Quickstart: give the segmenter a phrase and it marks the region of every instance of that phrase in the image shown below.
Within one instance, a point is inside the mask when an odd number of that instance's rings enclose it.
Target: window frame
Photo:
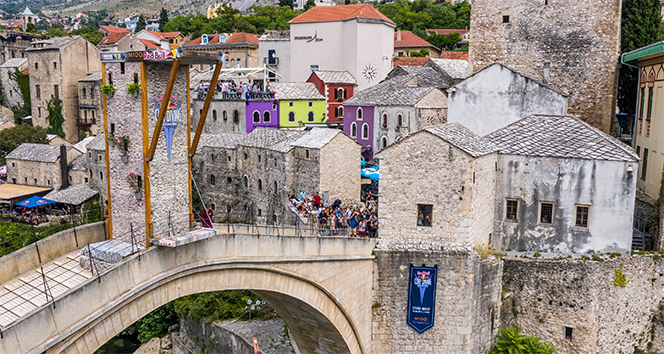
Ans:
[[[416,227],[432,227],[433,221],[433,204],[419,204],[418,202],[417,206],[416,223]],[[420,213],[424,213],[422,223],[420,226],[419,217]],[[427,208],[428,210],[429,220],[427,226],[426,218],[427,212]]]
[[[263,123],[270,123],[271,121],[271,114],[269,110],[265,110],[263,113]]]
[[[574,228],[577,229],[581,229],[585,230],[589,229],[590,216],[590,212],[591,206],[586,204],[575,204],[575,211]],[[584,225],[580,225],[578,224],[579,220],[579,210],[580,208],[584,208],[586,209],[585,214],[585,227]]]
[[[547,226],[553,225],[554,218],[555,212],[555,204],[554,202],[546,201],[540,201],[539,205],[538,216],[538,224],[543,225],[549,225]],[[544,205],[545,204],[550,204],[551,206],[551,218],[549,222],[543,222],[542,219],[542,209]]]
[[[362,139],[366,140],[369,139],[369,128],[367,123],[364,123],[362,126]],[[365,132],[365,127],[366,129],[366,135]]]
[[[296,113],[294,111],[290,111],[288,114],[288,121],[291,122],[295,122],[296,120]],[[291,113],[292,115],[292,120],[291,117]]]
[[[315,113],[313,111],[309,111],[307,115],[307,121],[310,122],[315,122]]]
[[[261,115],[259,111],[258,110],[254,110],[252,114],[252,122],[255,123],[261,123]],[[258,115],[258,121],[256,118]]]
[[[506,199],[505,206],[505,212],[504,219],[507,221],[514,222],[518,222],[519,218],[518,216],[519,206],[519,199],[513,198],[504,198]],[[513,211],[514,218],[510,218],[510,208],[516,208]],[[511,201],[516,203],[516,205],[512,207],[510,207],[510,205]]]
[[[363,109],[360,107],[358,107],[356,111],[356,120],[363,120]]]
[[[648,148],[644,148],[644,153],[642,163],[642,167],[640,179],[644,181],[646,180],[647,172],[647,168],[649,155],[648,152]]]
[[[357,138],[357,124],[354,122],[352,122],[350,128],[350,136],[353,138]]]

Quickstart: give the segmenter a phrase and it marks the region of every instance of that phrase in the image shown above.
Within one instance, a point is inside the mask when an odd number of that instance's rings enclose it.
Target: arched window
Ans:
[[[387,147],[387,139],[386,137],[382,137],[381,142],[381,149],[383,149]]]
[[[315,116],[314,112],[310,111],[308,114],[308,118],[306,119],[310,122],[313,122],[315,120]]]
[[[291,122],[295,122],[295,113],[291,111],[290,113],[289,111],[288,117],[288,121]]]
[[[259,178],[258,181],[258,190],[261,191],[262,191],[263,187],[262,183],[262,179]]]
[[[253,114],[253,122],[256,123],[260,123],[260,112],[256,111],[254,111]]]
[[[225,68],[228,68],[226,69],[230,68],[230,62],[228,58],[227,57],[224,61],[224,64]]]
[[[212,186],[216,185],[216,179],[214,175],[210,175],[210,185],[214,185]]]
[[[357,112],[357,120],[362,120],[363,118],[363,112],[362,108],[358,107]]]
[[[369,129],[368,124],[364,123],[362,126],[362,139],[368,139],[369,135]]]
[[[339,112],[338,116],[339,118],[343,118],[344,114],[344,108],[345,107],[341,106],[339,107],[338,108]]]
[[[397,115],[397,127],[401,127],[403,124],[403,118],[401,113],[400,113],[398,114]]]
[[[357,127],[356,123],[352,123],[351,126],[350,133],[351,137],[356,138],[357,134]]]
[[[213,110],[213,121],[217,121],[217,111],[215,110]]]
[[[276,181],[274,181],[273,184],[273,189],[274,193],[277,193],[278,191],[278,185]]]
[[[271,116],[269,111],[267,109],[263,114],[263,122],[265,123],[269,123],[271,120]]]
[[[245,174],[245,176],[243,176],[243,185],[246,189],[248,186],[248,178]]]
[[[224,110],[222,113],[222,115],[224,122],[226,122],[228,118],[227,117],[227,111]]]
[[[388,117],[387,113],[383,113],[382,118],[382,126],[383,128],[387,128],[387,125]]]
[[[339,117],[339,107],[335,107],[335,111],[334,115],[336,119],[337,118]]]
[[[236,59],[236,68],[242,68],[242,64],[241,59],[237,58],[239,59]]]
[[[208,38],[207,34],[204,34],[202,35],[201,44],[208,44]]]
[[[233,113],[233,123],[235,124],[239,124],[239,114],[238,110],[234,110]]]

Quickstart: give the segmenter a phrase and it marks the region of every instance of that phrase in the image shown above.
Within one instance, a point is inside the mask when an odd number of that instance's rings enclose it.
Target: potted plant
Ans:
[[[102,85],[101,86],[101,91],[102,93],[107,95],[107,99],[108,99],[112,98],[115,91],[115,89],[111,82],[110,84]]]
[[[127,155],[129,140],[128,136],[119,136],[115,138],[115,144],[117,145],[119,152],[120,150],[122,162],[126,163],[128,159]]]
[[[110,147],[114,147],[115,143],[115,137],[114,133],[110,133],[108,136],[108,140],[109,144]]]
[[[138,95],[140,91],[140,87],[138,83],[127,83],[127,86],[126,91],[128,95],[133,95],[131,96],[135,98],[139,96]]]
[[[136,174],[132,172],[127,176],[127,180],[133,192],[134,196],[136,200],[140,200],[141,199],[141,195],[142,181],[141,176]]]

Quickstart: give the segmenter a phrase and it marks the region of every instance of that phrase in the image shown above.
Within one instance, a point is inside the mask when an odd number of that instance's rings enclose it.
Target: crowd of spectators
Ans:
[[[378,225],[377,212],[377,205],[374,197],[368,198],[362,207],[342,206],[342,202],[338,199],[331,204],[323,205],[321,197],[318,192],[309,198],[305,190],[301,190],[299,197],[292,195],[289,198],[289,205],[305,218],[315,219],[319,229],[329,230],[333,233],[338,230],[343,231],[348,230],[350,237],[367,237],[372,238],[377,236]]]
[[[51,217],[58,215],[66,215],[67,212],[64,208],[60,210],[54,210],[47,211],[45,207],[31,208],[14,207],[11,211],[8,206],[2,206],[0,209],[0,214],[2,215],[2,219],[11,221],[24,223],[32,225],[36,225],[48,222]]]
[[[219,80],[214,91],[226,94],[240,94],[249,97],[253,94],[267,94],[272,93],[270,83],[267,83],[264,89],[261,81],[256,81],[252,84],[248,83],[237,83],[233,80]],[[201,82],[198,86],[196,90],[200,99],[204,98],[208,91],[210,86],[210,82]]]

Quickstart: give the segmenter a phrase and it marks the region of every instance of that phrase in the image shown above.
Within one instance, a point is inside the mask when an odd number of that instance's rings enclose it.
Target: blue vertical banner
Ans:
[[[418,267],[411,264],[409,282],[407,323],[420,334],[434,326],[437,274],[437,266],[433,267],[426,267],[424,266]]]

